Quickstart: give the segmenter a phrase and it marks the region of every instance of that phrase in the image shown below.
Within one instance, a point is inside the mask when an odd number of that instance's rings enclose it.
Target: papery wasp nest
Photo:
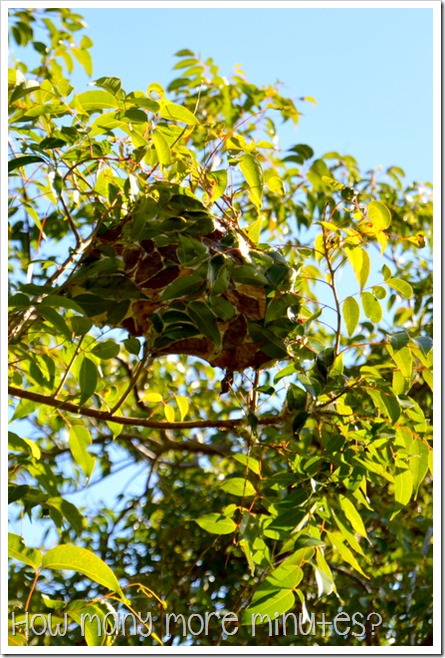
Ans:
[[[236,225],[213,216],[198,199],[184,188],[168,183],[155,183],[143,198],[139,199],[130,213],[122,219],[100,231],[77,271],[66,284],[65,292],[76,301],[96,325],[124,328],[134,337],[145,337],[152,355],[183,354],[198,357],[216,366],[232,371],[241,371],[249,367],[258,368],[269,362],[288,357],[288,340],[295,327],[295,318],[300,305],[298,295],[292,290],[297,272],[277,250],[253,245]]]

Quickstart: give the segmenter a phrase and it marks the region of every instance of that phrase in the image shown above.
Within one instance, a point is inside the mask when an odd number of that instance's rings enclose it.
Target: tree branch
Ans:
[[[97,419],[102,421],[113,422],[123,425],[137,426],[161,429],[182,430],[201,428],[217,428],[230,429],[248,424],[248,420],[244,418],[229,419],[221,420],[216,419],[176,422],[160,421],[128,416],[118,416],[114,415],[110,412],[98,410],[57,399],[30,391],[9,386],[8,391],[10,395],[73,413]],[[258,425],[271,425],[276,424],[280,420],[278,416],[266,416],[258,419]],[[177,447],[176,442],[171,442],[173,447]],[[201,446],[204,444],[197,443]]]

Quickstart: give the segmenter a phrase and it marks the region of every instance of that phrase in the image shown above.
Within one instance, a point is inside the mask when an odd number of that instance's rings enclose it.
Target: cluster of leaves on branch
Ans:
[[[68,9],[13,9],[10,32],[16,48],[25,47],[23,61],[13,60],[9,73],[10,129],[10,399],[13,410],[10,438],[10,603],[12,644],[214,645],[406,645],[431,643],[432,523],[432,297],[431,264],[432,215],[429,185],[405,185],[400,167],[361,173],[354,157],[333,152],[318,154],[300,142],[283,150],[278,139],[281,122],[299,123],[301,110],[274,85],[257,87],[238,69],[228,80],[211,59],[203,60],[188,49],[176,52],[178,76],[165,89],[160,83],[141,80],[142,89],[127,92],[115,76],[94,79],[91,89],[77,93],[70,81],[75,59],[92,76],[91,39],[83,34],[83,18]],[[267,621],[294,612],[307,632],[315,617],[362,613],[363,633],[287,633]],[[133,241],[143,246],[133,260],[151,271],[155,251],[171,279],[161,293],[162,312],[147,308],[147,286],[135,288],[128,275]],[[243,312],[252,314],[242,338],[265,356],[256,361],[218,361],[228,323]],[[232,635],[224,635],[215,617],[204,634],[178,625],[169,635],[162,632],[166,614],[203,615],[207,612],[232,613],[240,621]],[[51,614],[54,624],[69,619],[67,635],[29,632],[25,614]],[[146,633],[113,633],[110,613],[132,612]],[[106,479],[125,467],[137,490],[110,490]],[[81,638],[80,616],[94,613],[111,631],[101,636],[93,620]],[[170,347],[198,335],[207,339],[205,352]],[[43,533],[42,546],[20,531],[22,516]],[[251,614],[265,615],[252,636]],[[217,221],[217,248],[208,246]],[[228,354],[237,347],[232,330]],[[152,326],[156,341],[144,337]],[[154,626],[147,633],[148,614]]]

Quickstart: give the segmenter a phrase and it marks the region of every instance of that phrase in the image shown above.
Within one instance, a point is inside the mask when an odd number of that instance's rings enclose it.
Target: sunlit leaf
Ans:
[[[390,278],[385,281],[389,286],[399,292],[401,296],[407,299],[413,297],[413,290],[410,284],[402,279],[396,278]]]
[[[163,100],[160,109],[160,115],[164,118],[184,123],[187,125],[195,125],[199,124],[199,122],[195,115],[186,108],[176,103],[167,100]]]
[[[177,395],[175,398],[175,400],[180,412],[180,420],[183,421],[187,414],[189,410],[189,403],[186,397],[185,396]]]
[[[30,566],[35,570],[39,569],[42,563],[43,556],[41,552],[34,548],[28,548],[25,544],[23,538],[18,535],[12,533],[8,533],[8,556]]]
[[[115,96],[106,91],[98,90],[89,91],[76,95],[72,104],[75,109],[79,108],[87,112],[91,112],[99,110],[118,108],[118,103]]]
[[[367,251],[363,248],[358,246],[356,247],[349,247],[345,246],[345,253],[354,271],[361,290],[365,287],[370,271],[370,259]]]
[[[250,154],[246,153],[241,157],[239,164],[241,171],[243,174],[249,187],[249,196],[252,202],[258,209],[261,207],[263,192],[263,180],[261,168],[254,156]]]
[[[41,567],[54,570],[65,570],[78,572],[86,576],[91,580],[111,590],[116,592],[123,597],[123,593],[118,581],[113,572],[107,564],[90,550],[77,546],[69,544],[61,544],[49,550],[43,557]]]
[[[360,309],[358,304],[354,297],[350,296],[345,299],[343,303],[343,316],[349,336],[352,336],[356,328],[359,319],[360,313]]]
[[[88,478],[91,476],[94,468],[96,459],[89,453],[88,448],[92,442],[92,438],[90,432],[86,426],[74,424],[70,429],[69,440],[70,450],[74,460],[82,469]]]
[[[237,477],[229,478],[222,483],[220,488],[228,493],[238,496],[243,497],[248,497],[256,495],[256,491],[254,487],[251,482],[243,478]]]
[[[377,232],[385,229],[389,227],[391,222],[391,214],[388,208],[382,202],[374,200],[368,204],[367,213],[368,217],[372,222],[373,226]]]
[[[195,521],[201,528],[212,534],[230,534],[234,532],[236,528],[235,522],[231,519],[221,514],[215,513],[210,513],[198,517]]]
[[[374,323],[378,324],[381,320],[383,316],[383,311],[381,305],[372,293],[366,291],[361,293],[361,299],[364,312],[367,317]]]
[[[161,165],[167,165],[171,164],[172,157],[169,145],[163,134],[159,129],[155,129],[152,133],[152,137],[158,159]]]

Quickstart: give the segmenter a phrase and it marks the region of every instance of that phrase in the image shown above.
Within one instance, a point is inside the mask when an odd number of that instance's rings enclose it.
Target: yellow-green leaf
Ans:
[[[183,421],[189,410],[189,403],[186,397],[184,396],[179,395],[175,398],[178,409],[179,407],[180,417],[181,421]]]
[[[391,222],[391,214],[388,208],[382,202],[378,201],[371,201],[368,206],[367,211],[367,216],[371,221],[376,232],[383,230],[389,227]]]
[[[399,292],[402,297],[407,299],[413,297],[413,290],[410,284],[403,280],[398,278],[390,278],[386,280],[387,284],[398,292]]]
[[[241,158],[239,164],[242,173],[249,187],[249,197],[252,202],[259,209],[261,205],[263,192],[263,179],[261,167],[255,158],[251,154],[245,153]]]
[[[69,435],[69,442],[70,450],[74,460],[82,469],[87,477],[91,477],[95,465],[96,459],[87,451],[92,442],[92,438],[88,428],[83,425],[78,425],[76,424],[71,427]]]
[[[403,347],[398,350],[394,350],[388,346],[388,350],[403,376],[409,380],[411,378],[413,361],[412,360],[412,353],[410,347]]]
[[[199,124],[199,122],[195,115],[189,110],[183,106],[170,101],[164,99],[161,104],[160,111],[160,116],[166,119],[169,119],[187,124],[188,125],[195,125]]]
[[[370,259],[366,250],[359,246],[353,247],[345,246],[345,253],[354,271],[361,290],[365,287],[370,271]]]
[[[214,513],[208,513],[197,518],[195,521],[201,528],[210,533],[221,535],[233,533],[236,529],[236,524],[233,520],[222,514]]]
[[[365,574],[357,560],[354,556],[350,549],[342,542],[340,533],[327,531],[328,537],[332,545],[336,548],[343,559],[346,562],[367,579],[370,577]]]
[[[123,597],[123,592],[115,575],[108,565],[91,551],[82,547],[69,544],[62,544],[51,549],[43,556],[42,567],[54,570],[66,570],[78,572],[86,576],[91,580],[109,589],[118,593]]]
[[[412,496],[413,492],[413,477],[411,471],[407,469],[408,470],[403,470],[396,474],[394,480],[394,497],[396,502],[401,506],[406,506],[409,502]]]
[[[171,164],[172,159],[169,145],[166,139],[162,133],[159,129],[155,128],[152,134],[152,137],[158,159],[161,165],[167,165]]]
[[[428,471],[429,456],[432,451],[424,442],[418,439],[414,439],[409,448],[410,457],[409,458],[409,468],[412,476],[413,482],[414,497],[416,500],[419,487],[426,475]]]
[[[359,318],[360,314],[360,310],[359,305],[354,297],[350,296],[344,300],[343,305],[343,316],[349,336],[352,336],[356,328]]]
[[[233,456],[233,459],[241,464],[246,466],[248,469],[252,470],[255,474],[260,475],[260,462],[256,459],[250,456],[241,453]]]
[[[43,557],[42,553],[38,550],[34,548],[28,548],[25,544],[23,538],[16,534],[8,533],[8,556],[30,566],[36,571],[41,565]]]
[[[382,308],[380,302],[376,299],[372,293],[366,291],[361,293],[361,299],[365,315],[374,323],[378,323],[381,321],[383,314]]]
[[[164,413],[165,417],[168,422],[175,422],[175,411],[172,405],[168,404],[164,404]]]
[[[248,237],[254,244],[258,244],[260,240],[261,229],[263,222],[263,217],[258,217],[255,221],[251,223],[248,227],[244,229],[244,232]]]
[[[366,529],[359,513],[355,505],[351,500],[344,496],[340,494],[339,499],[340,506],[355,532],[364,537],[367,538],[367,534]]]
[[[264,590],[259,588],[255,594],[260,593],[262,596],[252,600],[252,604],[244,611],[242,619],[242,624],[248,624],[252,626],[252,633],[256,626],[262,623],[266,623],[268,618],[275,619],[278,615],[283,614],[292,608],[295,603],[295,598],[292,590],[282,589],[274,589],[270,586],[270,590]]]
[[[92,91],[89,91],[76,95],[72,104],[75,109],[80,109],[89,112],[106,109],[118,108],[118,103],[116,97],[104,90],[96,90]]]
[[[152,392],[148,391],[149,392],[145,392],[142,396],[142,400],[146,402],[156,403],[161,402],[163,401],[162,395],[156,392]]]
[[[244,478],[237,477],[233,477],[226,480],[222,483],[221,488],[222,490],[234,495],[242,497],[248,497],[256,495],[256,491],[252,483]]]

